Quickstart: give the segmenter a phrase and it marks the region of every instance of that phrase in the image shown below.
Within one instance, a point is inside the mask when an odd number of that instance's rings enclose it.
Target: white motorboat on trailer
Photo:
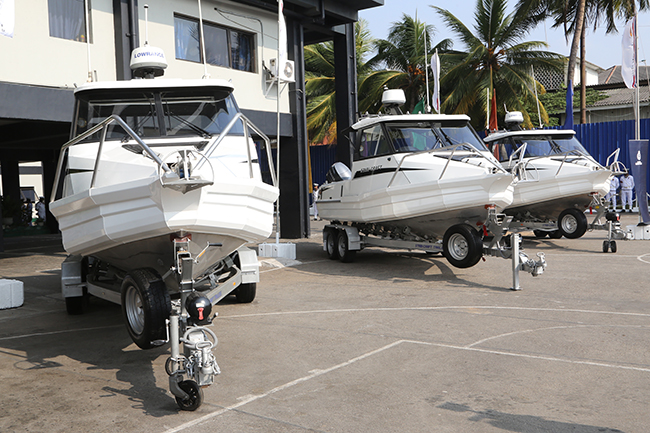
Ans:
[[[485,230],[491,209],[495,214],[510,205],[513,199],[514,176],[506,171],[491,154],[469,124],[470,117],[463,115],[415,114],[402,115],[397,107],[405,101],[402,90],[386,90],[382,99],[383,104],[391,110],[391,114],[363,118],[351,127],[355,137],[353,145],[353,160],[351,169],[339,162],[333,165],[327,175],[327,182],[318,189],[317,204],[320,218],[351,227],[363,234],[399,239],[430,242],[443,239],[443,251],[448,260],[456,267],[471,267],[479,261],[483,252],[481,237]],[[330,257],[349,262],[360,247],[359,242],[350,244],[349,237],[354,235],[344,230],[329,229],[324,232],[324,247]]]
[[[573,130],[522,130],[518,125],[524,120],[520,112],[511,112],[506,114],[506,125],[513,125],[507,130],[491,134],[484,139],[490,150],[508,171],[518,170],[520,180],[515,186],[513,203],[505,209],[504,213],[514,217],[511,229],[527,230],[534,229],[536,236],[543,237],[547,234],[553,237],[579,238],[587,231],[588,223],[585,212],[591,205],[604,197],[609,190],[610,179],[613,175],[611,167],[618,167],[616,160],[609,169],[597,162],[586,150],[577,139]]]
[[[274,204],[278,196],[278,188],[264,183],[251,130],[264,139],[274,182],[269,139],[241,114],[232,94],[233,86],[225,80],[136,79],[128,81],[87,83],[76,89],[72,139],[62,147],[50,210],[58,220],[65,249],[70,255],[62,266],[62,289],[68,312],[75,315],[82,312],[85,297],[90,294],[121,304],[129,335],[140,348],[149,348],[171,341],[172,355],[166,364],[171,390],[182,410],[195,410],[202,402],[202,387],[211,384],[219,369],[212,352],[217,337],[205,325],[211,323],[212,306],[232,292],[241,303],[254,300],[259,271],[256,253],[243,245],[266,239],[272,231]]]

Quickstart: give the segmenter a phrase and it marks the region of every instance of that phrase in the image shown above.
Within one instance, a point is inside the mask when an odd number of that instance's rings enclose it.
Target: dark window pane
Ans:
[[[208,25],[204,25],[206,55],[207,59],[207,63],[219,66],[230,66],[228,51],[228,45],[227,30],[213,26]]]
[[[232,30],[231,31],[231,48],[232,68],[240,70],[252,72],[253,59],[252,56],[252,35]]]
[[[84,0],[48,0],[48,8],[50,36],[66,39],[85,42],[86,40],[84,5]]]
[[[199,28],[198,23],[199,22],[179,17],[175,17],[175,54],[177,59],[189,60],[190,61],[200,62],[201,60],[199,40]]]

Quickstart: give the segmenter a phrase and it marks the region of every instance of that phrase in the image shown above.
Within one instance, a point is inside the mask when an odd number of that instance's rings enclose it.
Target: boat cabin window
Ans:
[[[499,161],[508,161],[513,152],[520,147],[523,143],[527,143],[526,151],[524,157],[538,157],[564,153],[575,150],[587,155],[588,153],[576,138],[572,135],[562,135],[554,136],[546,135],[532,136],[521,137],[505,137],[502,139],[493,141],[489,145],[490,150]]]
[[[378,124],[362,131],[357,134],[357,143],[355,147],[354,160],[369,158],[384,155],[392,154],[393,152],[389,142],[386,138],[382,130],[381,125]]]
[[[414,152],[434,150],[440,148],[466,143],[470,144],[479,150],[486,151],[485,145],[468,123],[455,121],[422,121],[416,122],[401,123],[395,122],[386,123],[386,127],[396,152]]]
[[[126,122],[140,138],[149,138],[191,136],[209,137],[221,133],[233,117],[239,111],[233,97],[224,91],[216,91],[212,94],[206,94],[205,88],[186,89],[109,89],[78,95],[76,117],[73,127],[73,136],[79,135],[112,115],[116,115]],[[128,141],[131,137],[118,123],[111,123],[107,130],[106,139]],[[238,121],[229,132],[230,135],[243,135],[243,125]],[[100,131],[87,139],[87,141],[99,141]]]

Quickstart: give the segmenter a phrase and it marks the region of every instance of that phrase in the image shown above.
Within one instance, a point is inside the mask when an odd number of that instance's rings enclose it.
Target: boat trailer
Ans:
[[[323,230],[323,249],[330,259],[338,259],[343,262],[353,262],[356,252],[368,247],[378,247],[424,251],[431,254],[441,253],[456,267],[464,268],[473,266],[485,256],[499,257],[512,260],[512,290],[522,290],[519,281],[519,271],[525,271],[534,276],[542,275],[547,266],[543,252],[537,253],[537,260],[528,257],[521,247],[521,236],[516,232],[508,233],[512,217],[497,213],[493,207],[489,207],[487,221],[482,227],[484,238],[480,239],[478,231],[468,224],[457,224],[448,229],[443,240],[430,240],[418,238],[407,230],[394,230],[379,236],[368,233],[368,229],[363,225],[358,226],[335,222],[326,225]]]
[[[138,269],[127,272],[112,267],[94,258],[75,255],[68,256],[62,264],[61,286],[68,314],[81,314],[89,294],[121,305],[128,332],[135,343],[144,350],[170,343],[171,353],[165,364],[165,370],[169,377],[169,388],[181,410],[194,411],[203,403],[203,388],[212,384],[216,375],[221,373],[213,352],[218,343],[215,333],[209,328],[217,314],[212,312],[212,306],[233,293],[241,304],[253,302],[259,277],[259,265],[255,251],[243,247],[217,264],[199,279],[192,279],[192,267],[202,254],[193,257],[189,251],[189,237],[173,238],[175,261],[171,269],[162,277],[150,269]],[[176,274],[179,291],[171,298],[164,281],[172,274]],[[196,286],[200,283],[209,283],[210,289],[199,291]],[[213,243],[205,248],[221,246]]]

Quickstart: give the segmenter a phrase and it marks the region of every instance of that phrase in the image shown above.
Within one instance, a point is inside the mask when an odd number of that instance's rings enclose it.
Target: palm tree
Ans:
[[[333,42],[330,41],[306,46],[304,50],[305,62],[305,88],[307,100],[307,130],[310,143],[320,143],[324,141],[331,144],[336,143],[335,75]],[[362,19],[355,24],[357,75],[358,79],[366,76],[371,69],[371,63],[365,62],[365,58],[372,49],[373,40],[368,29],[368,23]]]
[[[550,17],[553,21],[553,27],[563,26],[566,37],[573,36],[567,71],[567,83],[573,83],[578,48],[580,44],[581,96],[581,122],[586,123],[586,98],[585,55],[586,29],[588,25],[592,25],[595,32],[600,22],[604,22],[606,26],[606,33],[617,32],[616,23],[617,18],[629,19],[635,14],[636,0],[519,0],[517,7],[517,16],[536,24]],[[638,0],[639,10],[647,10],[650,6],[648,0]]]
[[[381,64],[384,68],[371,71],[359,84],[359,94],[364,96],[359,100],[359,108],[361,112],[378,112],[381,102],[381,95],[385,86],[392,88],[400,88],[405,91],[406,99],[405,110],[412,111],[415,106],[425,95],[426,74],[428,61],[435,50],[446,51],[451,45],[451,41],[447,38],[433,47],[431,41],[436,29],[432,25],[428,25],[403,13],[401,21],[395,22],[389,30],[389,34],[386,40],[380,39],[375,42],[376,55],[368,62],[369,66],[377,68]],[[425,38],[427,51],[425,60]]]
[[[441,84],[448,91],[442,102],[443,111],[470,114],[476,129],[481,128],[485,125],[486,115],[485,108],[487,100],[486,89],[490,89],[490,95],[496,88],[497,107],[507,106],[507,110],[517,110],[523,112],[526,126],[532,126],[529,114],[525,108],[526,102],[536,105],[537,101],[533,86],[544,92],[543,86],[531,77],[531,65],[536,69],[545,68],[552,71],[562,71],[564,56],[544,50],[548,45],[540,41],[522,41],[536,23],[525,19],[517,19],[514,14],[506,15],[506,0],[477,0],[475,16],[474,33],[449,11],[433,6],[453,33],[457,35],[466,48],[463,52],[458,51],[445,54],[441,56],[450,66],[448,72],[442,77]],[[547,123],[548,117],[545,109],[541,106],[542,117]]]

